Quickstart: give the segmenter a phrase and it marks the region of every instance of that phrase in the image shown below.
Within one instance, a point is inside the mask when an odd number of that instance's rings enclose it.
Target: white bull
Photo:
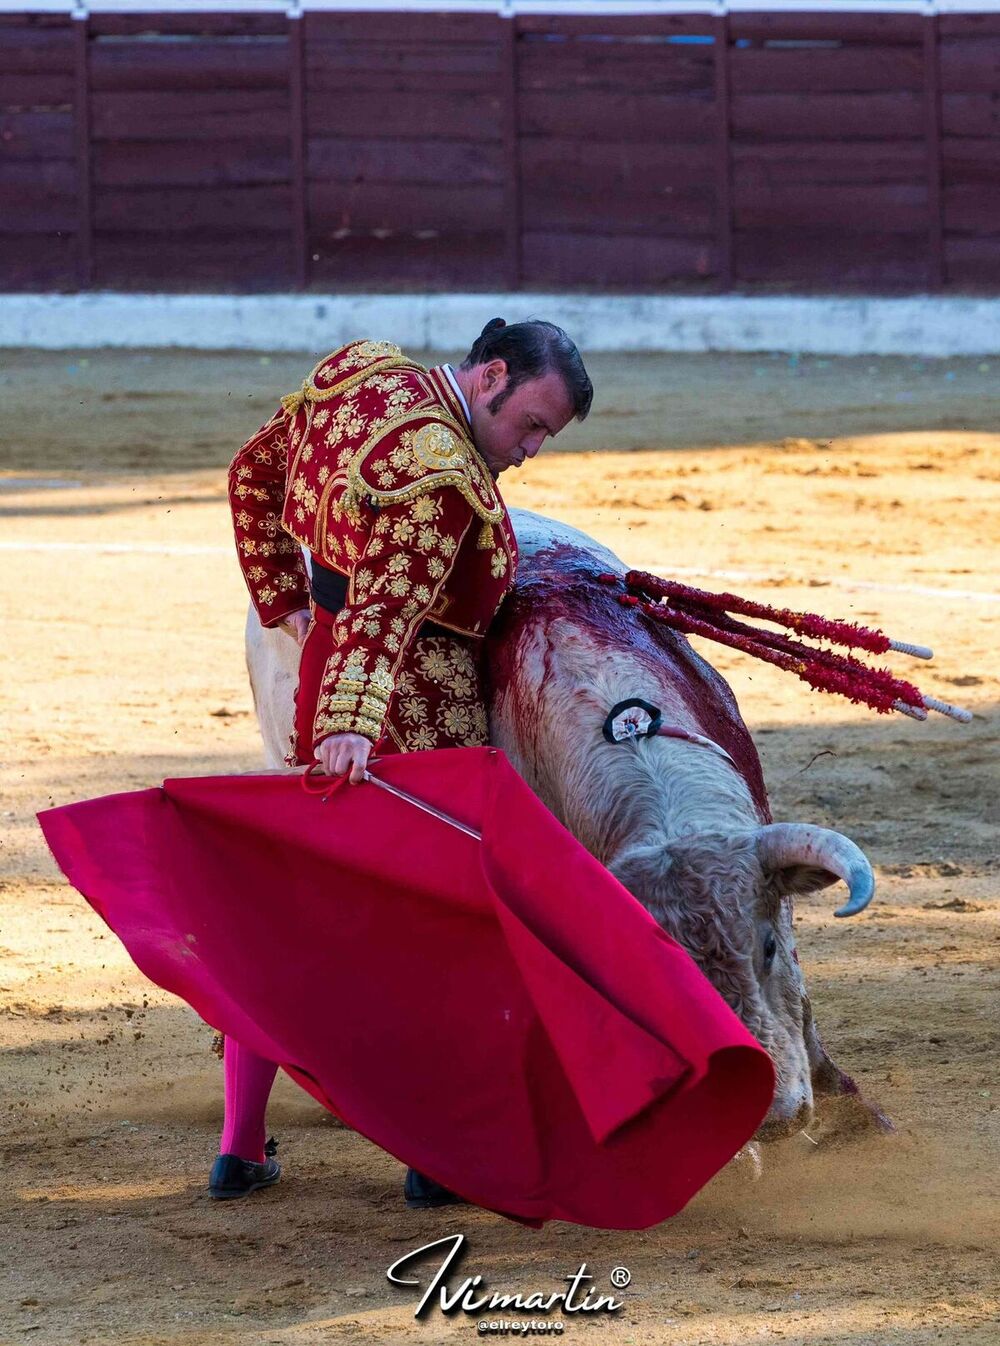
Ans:
[[[790,897],[844,879],[851,897],[838,914],[851,915],[869,901],[875,884],[867,859],[847,837],[812,825],[771,823],[759,760],[728,685],[681,637],[632,608],[623,608],[597,575],[627,569],[618,558],[583,533],[540,516],[515,509],[512,514],[521,555],[518,581],[491,629],[485,652],[491,738],[551,810],[690,953],[772,1058],[779,1082],[761,1138],[788,1133],[808,1124],[816,1093],[856,1093],[854,1083],[830,1061],[817,1035],[795,948]],[[281,766],[290,736],[298,650],[288,635],[261,627],[251,609],[247,625],[247,659],[256,710],[270,766]],[[667,734],[609,743],[601,730],[611,707],[629,699],[642,699],[661,710]]]

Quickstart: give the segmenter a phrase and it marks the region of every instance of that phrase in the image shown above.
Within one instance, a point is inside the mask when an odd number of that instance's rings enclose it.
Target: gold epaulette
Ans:
[[[462,425],[443,412],[436,413],[434,421],[427,421],[425,411],[418,416],[425,423],[414,429],[403,428],[396,446],[389,455],[394,468],[384,466],[378,474],[379,455],[385,453],[383,440],[356,457],[349,466],[343,502],[348,511],[356,511],[362,498],[368,498],[378,505],[400,504],[447,486],[457,488],[483,524],[477,539],[478,547],[484,549],[494,544],[493,526],[504,516],[504,505],[498,494],[493,477]]]
[[[392,342],[367,340],[353,342],[333,352],[317,365],[299,389],[281,398],[281,407],[287,415],[295,415],[305,403],[318,403],[348,392],[372,374],[389,368],[423,370],[423,366],[404,357],[401,349]]]

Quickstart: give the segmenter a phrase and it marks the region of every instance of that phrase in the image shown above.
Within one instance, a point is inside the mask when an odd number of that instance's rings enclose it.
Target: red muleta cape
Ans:
[[[644,1229],[676,1213],[751,1137],[768,1110],[774,1085],[771,1060],[689,958],[615,878],[562,827],[496,749],[460,748],[391,756],[371,765],[375,774],[482,831],[481,843],[368,783],[341,788],[327,801],[304,793],[297,775],[190,778],[45,811],[38,816],[50,847],[66,875],[116,933],[146,977],[188,1002],[208,1023],[277,1063],[326,1108],[379,1146],[476,1204],[532,1225],[555,1218],[598,1227]]]

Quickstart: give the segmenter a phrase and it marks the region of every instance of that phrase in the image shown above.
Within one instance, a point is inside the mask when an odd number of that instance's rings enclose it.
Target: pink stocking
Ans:
[[[264,1156],[266,1106],[277,1068],[276,1064],[266,1060],[232,1038],[227,1036],[224,1049],[225,1114],[219,1153],[234,1154],[245,1160],[263,1162]]]

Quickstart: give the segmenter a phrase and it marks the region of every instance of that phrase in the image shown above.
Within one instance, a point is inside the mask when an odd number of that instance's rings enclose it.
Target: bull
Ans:
[[[627,571],[617,556],[577,529],[525,511],[512,510],[520,555],[517,583],[490,629],[483,652],[491,738],[549,809],[687,951],[774,1061],[777,1080],[773,1103],[757,1139],[774,1139],[806,1128],[820,1096],[858,1093],[853,1081],[832,1062],[819,1037],[796,951],[792,899],[843,880],[850,894],[836,915],[851,916],[866,907],[874,892],[873,870],[861,850],[845,836],[819,826],[772,822],[759,757],[728,684],[683,638],[635,608],[623,607],[599,576]],[[247,661],[257,714],[270,766],[280,766],[290,734],[298,650],[284,634],[261,628],[251,609],[247,625]],[[627,721],[638,703],[657,734],[604,732]],[[870,1109],[876,1124],[889,1125],[877,1110]],[[625,703],[615,723],[610,715]]]

